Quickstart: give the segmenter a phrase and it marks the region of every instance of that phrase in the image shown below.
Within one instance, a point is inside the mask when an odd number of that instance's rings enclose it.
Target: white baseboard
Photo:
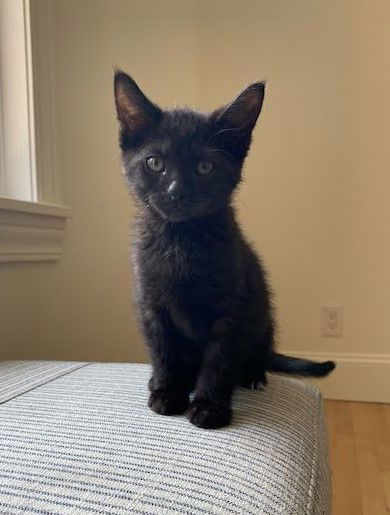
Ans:
[[[287,350],[280,351],[290,356],[302,357],[318,361],[334,360],[338,366],[328,377],[317,380],[311,379],[309,380],[317,385],[326,399],[332,399],[358,401],[390,403],[390,354],[366,354],[344,353],[331,353],[315,352],[309,353],[302,351],[291,351]]]

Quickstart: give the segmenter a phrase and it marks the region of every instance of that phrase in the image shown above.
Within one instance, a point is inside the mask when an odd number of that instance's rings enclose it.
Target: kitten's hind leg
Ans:
[[[240,384],[242,387],[259,390],[264,389],[267,384],[266,370],[267,370],[268,357],[274,345],[274,322],[270,313],[268,314],[264,321],[259,320],[258,317],[250,317],[249,320],[246,333],[241,339],[247,343],[247,356],[244,361],[241,371]]]
[[[240,381],[240,386],[247,388],[260,390],[266,387],[267,383],[266,371],[267,367],[267,357],[273,345],[273,328],[270,324],[269,326],[262,336],[254,339],[248,346],[248,354],[241,368]],[[250,342],[250,334],[243,339]],[[258,333],[258,327],[254,330]]]
[[[243,364],[240,380],[240,386],[248,389],[257,390],[261,390],[265,388],[267,384],[267,379],[264,368],[263,370],[264,364],[257,361],[254,365],[252,359],[249,364],[249,361]]]

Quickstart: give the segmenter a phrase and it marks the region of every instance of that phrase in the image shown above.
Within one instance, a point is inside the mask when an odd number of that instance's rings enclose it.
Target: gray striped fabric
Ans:
[[[10,399],[49,381],[86,365],[86,363],[70,362],[31,361],[4,361],[0,363],[0,404]]]
[[[150,370],[148,365],[116,364],[91,364],[54,378],[49,370],[46,383],[12,398],[0,406],[0,513],[83,514],[265,514],[311,515],[329,514],[329,484],[325,429],[320,395],[315,388],[299,381],[272,376],[265,391],[237,390],[234,401],[234,418],[232,426],[214,431],[202,430],[193,426],[183,417],[165,417],[154,414],[147,407],[147,382]]]

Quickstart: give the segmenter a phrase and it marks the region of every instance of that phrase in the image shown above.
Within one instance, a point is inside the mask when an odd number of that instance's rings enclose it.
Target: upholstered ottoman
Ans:
[[[239,389],[235,395],[233,424],[227,428],[211,431],[192,426],[185,417],[162,417],[147,409],[147,383],[150,370],[148,365],[53,362],[1,362],[0,370],[0,513],[63,514],[301,514],[330,514],[330,494],[326,436],[320,395],[317,389],[297,380],[270,375],[269,384],[263,392]]]

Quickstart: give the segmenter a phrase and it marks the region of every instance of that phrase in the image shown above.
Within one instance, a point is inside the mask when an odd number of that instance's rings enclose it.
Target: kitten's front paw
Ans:
[[[215,429],[229,425],[231,421],[232,413],[231,408],[227,406],[216,405],[209,402],[195,399],[191,404],[187,413],[187,415],[191,423],[201,428],[210,429]]]
[[[185,412],[187,408],[189,403],[189,399],[188,395],[184,394],[175,394],[167,392],[152,392],[149,397],[148,406],[154,411],[159,414],[166,415],[174,415],[181,414]]]

